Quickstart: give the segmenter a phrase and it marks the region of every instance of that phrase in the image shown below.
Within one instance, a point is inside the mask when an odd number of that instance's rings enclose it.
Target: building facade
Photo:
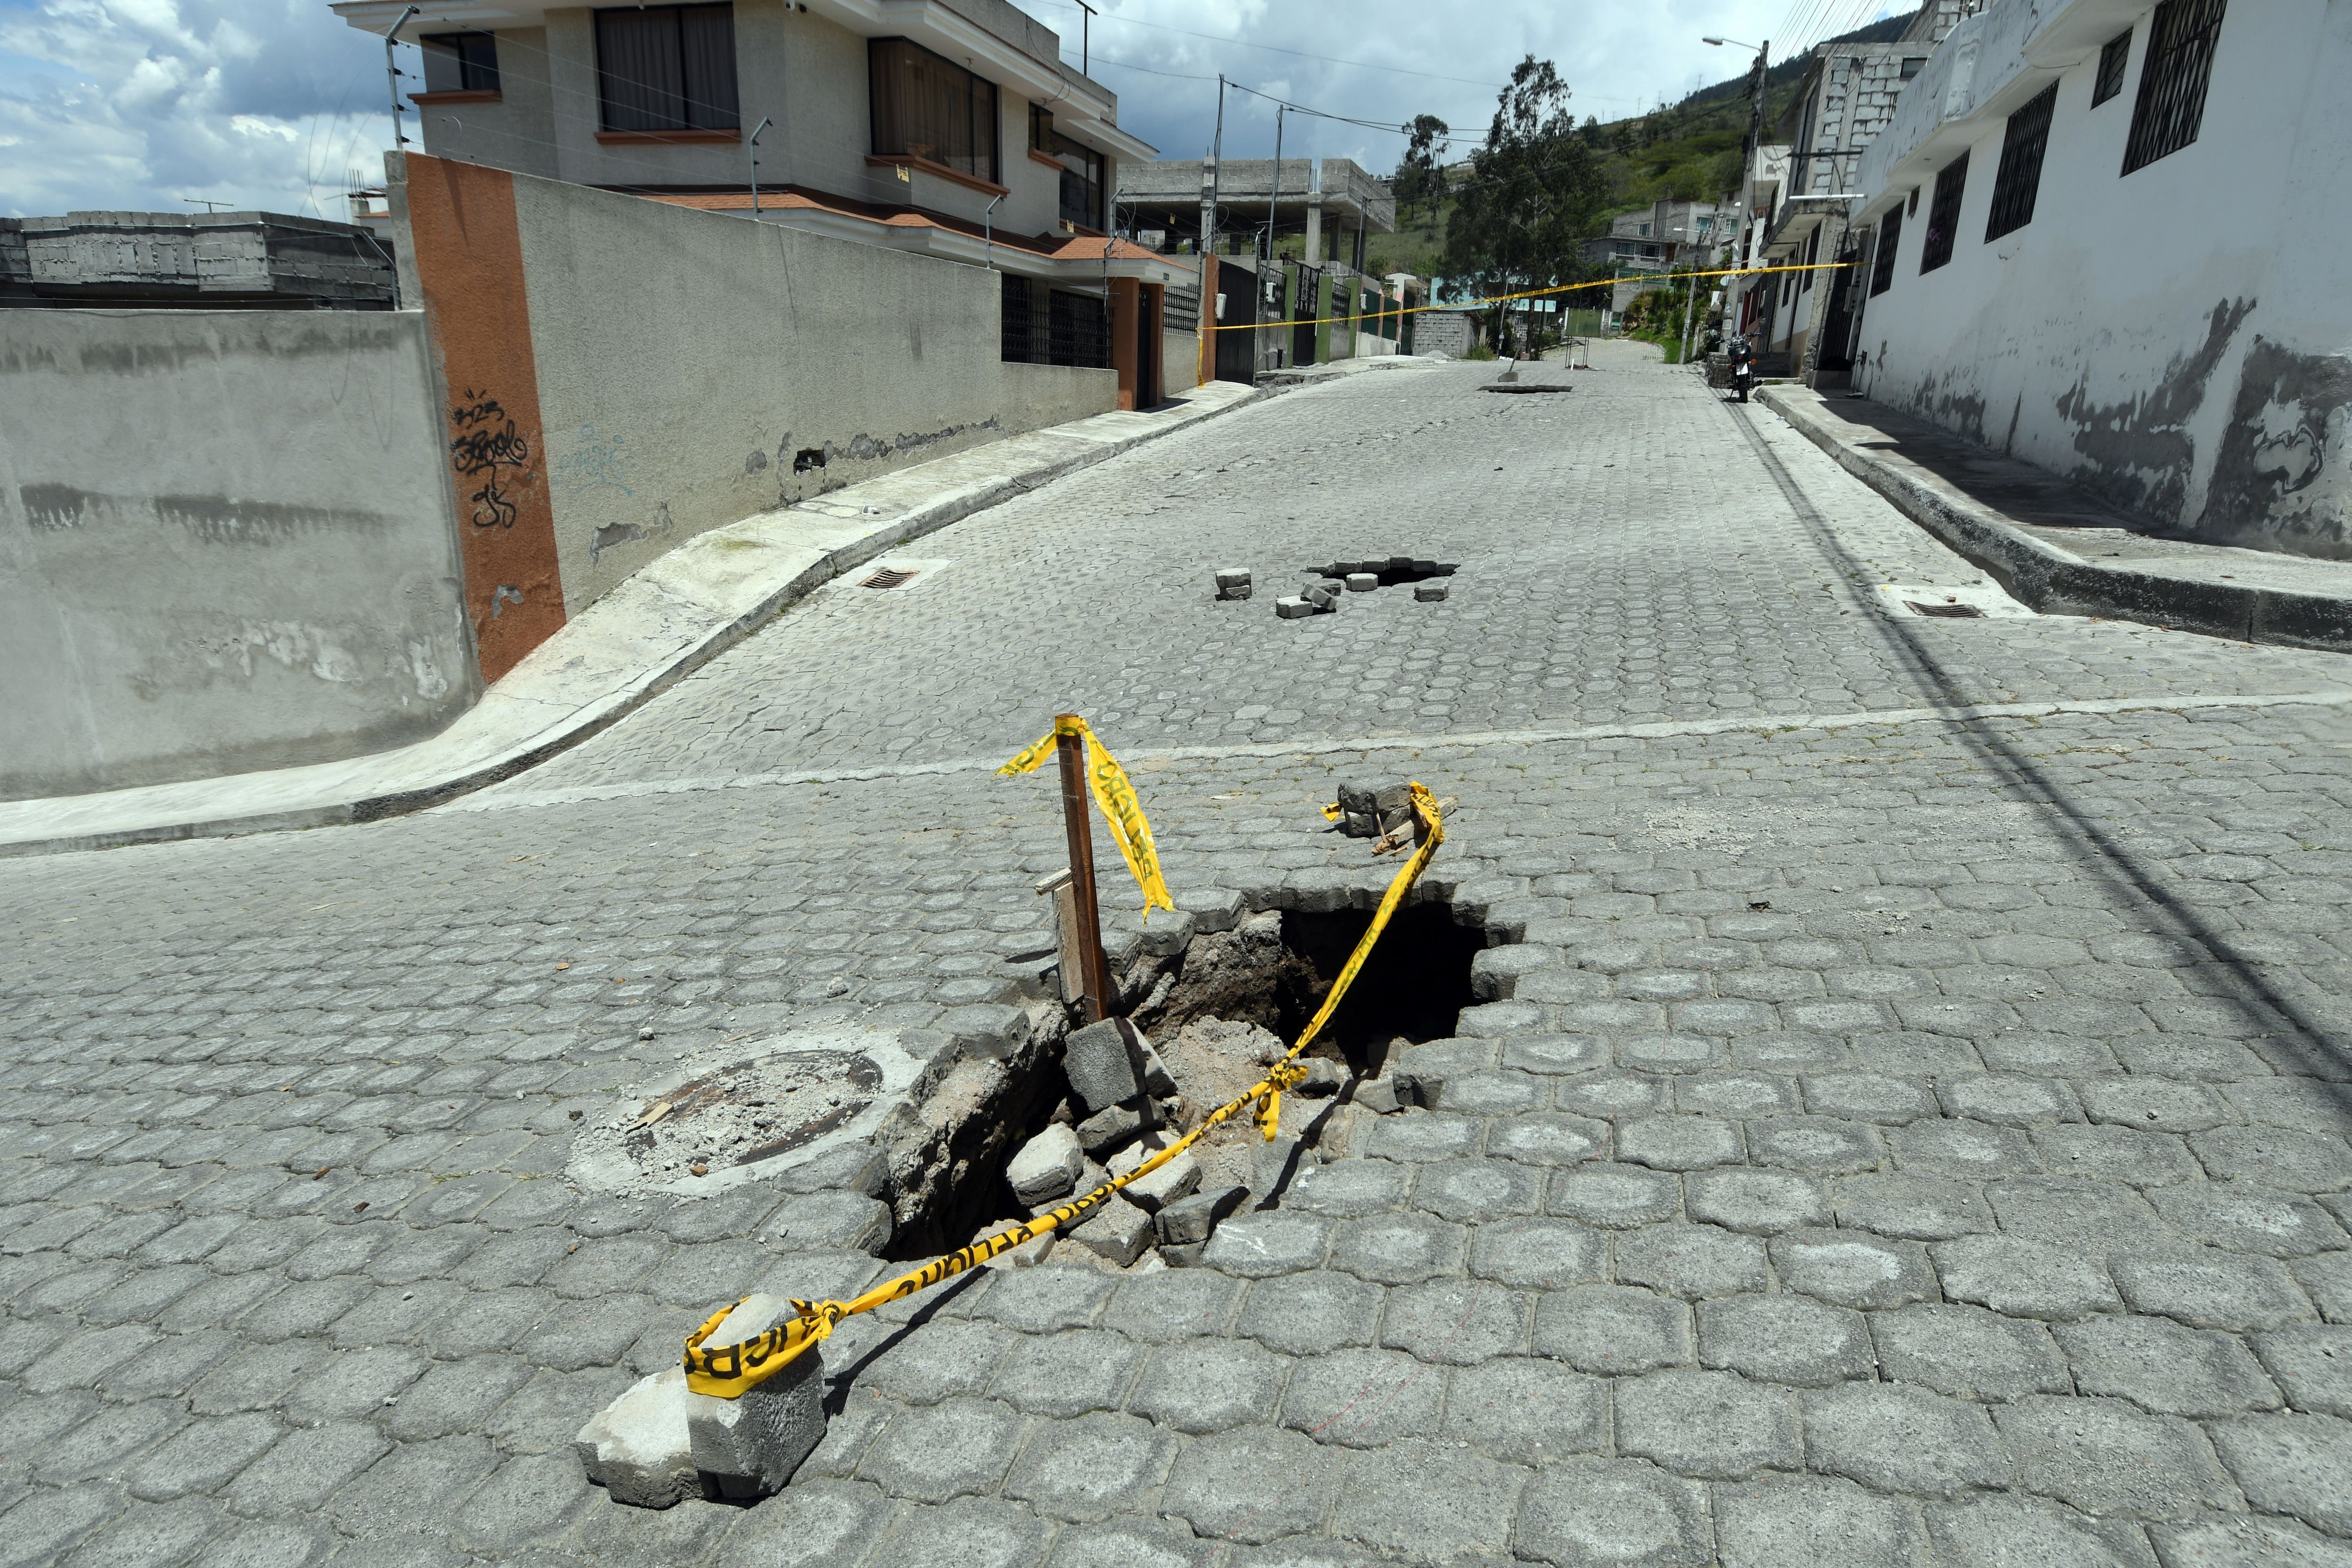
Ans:
[[[2347,509],[2352,502],[2352,313],[2336,234],[2352,202],[2351,7],[2333,0],[2000,0],[1943,39],[1864,162],[1851,219],[1870,267],[1852,340],[1860,389],[1971,438],[2063,474],[2156,523],[2216,541],[2352,559]]]

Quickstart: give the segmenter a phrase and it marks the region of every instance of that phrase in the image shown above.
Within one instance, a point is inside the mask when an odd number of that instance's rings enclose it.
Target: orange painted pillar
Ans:
[[[1202,291],[1198,308],[1200,325],[1197,384],[1206,385],[1216,378],[1216,295],[1221,285],[1218,258],[1211,254],[1205,258],[1202,279]]]
[[[1117,407],[1124,411],[1139,407],[1140,365],[1139,324],[1141,311],[1140,287],[1138,279],[1115,279],[1110,281],[1109,304],[1109,330],[1111,337],[1111,364],[1118,376]]]
[[[446,383],[445,435],[457,490],[466,601],[484,682],[496,681],[566,622],[557,552],[512,179],[505,171],[406,153],[405,198],[423,303]]]

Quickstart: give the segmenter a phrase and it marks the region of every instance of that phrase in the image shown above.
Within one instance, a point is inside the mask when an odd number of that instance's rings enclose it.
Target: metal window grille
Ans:
[[[1870,290],[1873,297],[1885,293],[1891,288],[1894,279],[1896,256],[1903,220],[1903,209],[1898,206],[1890,211],[1882,221],[1878,233]]]
[[[1025,278],[1005,273],[1002,278],[1001,359],[1003,363],[1027,363],[1035,362],[1033,350],[1034,298],[1031,281]]]
[[[1165,289],[1162,306],[1162,331],[1176,332],[1192,332],[1197,331],[1200,307],[1200,290],[1194,287],[1171,286]]]
[[[2057,92],[2055,82],[2009,118],[1985,237],[1988,243],[2029,224],[2032,220]]]
[[[1050,299],[1050,360],[1053,364],[1087,368],[1108,368],[1108,330],[1105,300],[1094,297],[1053,289]]]
[[[1948,264],[1952,257],[1958,219],[1964,192],[1969,158],[1965,152],[1938,174],[1923,241],[1922,275]]]
[[[2164,0],[2155,14],[2122,171],[2125,176],[2190,144],[2198,139],[2218,35],[2226,7],[2226,0]]]
[[[498,91],[501,89],[494,35],[486,31],[423,36],[420,39],[427,93],[456,91]]]
[[[2119,95],[2123,88],[2133,32],[2128,29],[2111,40],[2102,48],[2092,96],[2092,106],[2095,107]]]
[[[739,129],[740,118],[731,4],[602,9],[593,13],[603,128],[610,132]]]

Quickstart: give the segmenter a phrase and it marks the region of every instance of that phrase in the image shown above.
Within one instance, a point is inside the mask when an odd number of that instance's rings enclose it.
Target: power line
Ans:
[[[1277,53],[1355,68],[1372,69],[1499,90],[1504,84],[1332,57],[1225,36],[1209,34],[1123,16],[1106,14],[1099,18],[1196,38]],[[1077,9],[1066,0],[1032,0],[1032,4],[1045,5],[1066,10]]]

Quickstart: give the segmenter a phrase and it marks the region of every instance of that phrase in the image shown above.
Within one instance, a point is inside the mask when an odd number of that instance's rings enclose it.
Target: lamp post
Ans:
[[[1756,48],[1757,54],[1751,69],[1754,82],[1751,109],[1751,122],[1743,165],[1737,265],[1744,270],[1748,261],[1748,226],[1751,221],[1756,163],[1760,150],[1768,73],[1769,40],[1757,46],[1722,37],[1707,36],[1701,40],[1709,45]],[[1727,287],[1727,334],[1734,294]]]

